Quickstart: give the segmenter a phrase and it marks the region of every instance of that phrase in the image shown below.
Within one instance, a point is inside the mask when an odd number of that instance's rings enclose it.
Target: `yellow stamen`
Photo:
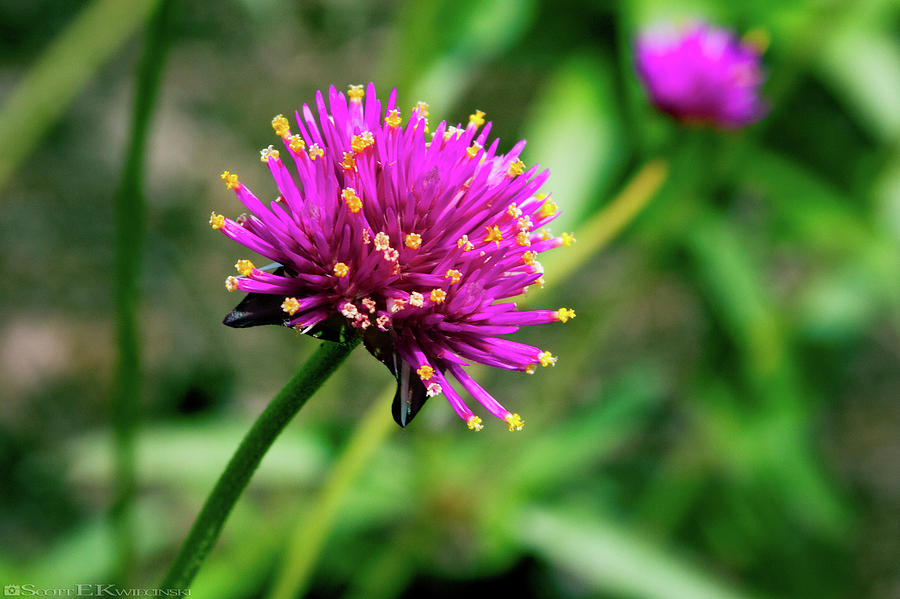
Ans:
[[[537,194],[536,193],[535,198],[539,201],[540,201],[544,200],[547,196],[549,194],[545,193],[542,192]]]
[[[574,318],[576,315],[574,310],[563,307],[558,309],[556,315],[557,320],[566,323],[569,319]]]
[[[342,262],[339,262],[334,265],[333,271],[336,276],[340,278],[343,278],[347,276],[349,272],[349,266]]]
[[[411,233],[406,235],[405,240],[405,245],[412,249],[419,249],[422,242],[422,236],[416,233]]]
[[[525,371],[528,374],[532,375],[534,374],[536,370],[536,366],[533,364],[529,364],[531,365],[526,366]]]
[[[238,288],[238,281],[237,277],[232,276],[228,276],[225,281],[225,285],[226,289],[230,292],[236,291]]]
[[[461,279],[461,271],[454,269],[450,269],[446,271],[445,278],[451,279],[451,284],[459,283]]]
[[[356,162],[354,156],[352,152],[343,152],[343,159],[341,163],[342,168],[346,170],[353,170],[356,166]]]
[[[281,306],[282,310],[292,316],[300,309],[300,303],[296,298],[292,297],[286,297]]]
[[[255,267],[251,260],[245,259],[239,259],[235,265],[236,270],[238,271],[240,275],[246,276],[250,275],[252,271]]]
[[[509,432],[515,431],[519,431],[523,430],[524,426],[524,422],[519,414],[512,413],[512,414],[507,415],[504,419],[508,426]]]
[[[290,137],[288,143],[290,149],[293,153],[298,154],[303,151],[304,151],[306,147],[306,143],[301,136],[295,134]]]
[[[351,148],[356,153],[360,153],[375,143],[373,134],[369,131],[365,131],[358,135],[354,135],[351,139]]]
[[[530,237],[527,231],[519,231],[516,237],[517,243],[521,246],[530,246],[531,244]]]
[[[268,147],[261,150],[260,153],[260,162],[267,163],[270,157],[277,160],[280,156],[280,152],[275,149],[273,145],[269,145]]]
[[[424,304],[424,296],[419,292],[412,292],[410,295],[409,304],[415,307],[422,307]]]
[[[475,158],[483,146],[476,142],[466,149],[467,154],[471,158]]]
[[[383,251],[388,249],[390,245],[390,239],[388,235],[384,232],[380,232],[375,235],[374,240],[374,246],[377,251]]]
[[[541,219],[550,217],[556,214],[558,207],[554,202],[550,201],[545,203],[539,210],[538,214]]]
[[[538,277],[540,278],[536,279],[533,285],[537,285],[542,289],[543,289],[545,285],[545,281],[543,277]]]
[[[561,234],[561,242],[564,247],[569,247],[577,241],[573,233],[565,233],[565,232]]]
[[[309,152],[308,153],[311,159],[314,160],[324,156],[325,152],[317,143],[313,143],[309,148]]]
[[[507,174],[510,177],[515,177],[520,175],[525,172],[525,164],[520,160],[516,160],[510,164]]]
[[[516,204],[512,202],[507,210],[507,214],[514,219],[518,219],[522,214],[522,210],[518,208]]]
[[[402,122],[399,110],[395,109],[392,109],[385,118],[385,124],[392,128],[399,127]]]
[[[492,241],[496,242],[499,247],[499,241],[503,239],[502,234],[497,225],[485,227],[487,231],[485,239],[486,242],[490,242]]]
[[[273,118],[271,122],[273,129],[278,136],[283,138],[290,135],[290,125],[288,119],[281,114],[279,114]]]
[[[353,213],[358,213],[362,207],[362,201],[358,196],[353,188],[347,187],[342,192],[341,196],[348,208]]]
[[[429,105],[425,102],[419,100],[413,110],[418,110],[418,114],[419,118],[427,118],[429,115]]]
[[[469,241],[468,236],[464,234],[461,238],[457,240],[457,246],[465,252],[474,249],[474,245]]]
[[[432,382],[426,387],[427,396],[432,397],[439,395],[442,391],[442,387],[436,382]]]
[[[426,381],[432,378],[433,374],[434,374],[434,370],[431,366],[427,365],[423,365],[415,371],[419,376],[421,380]]]
[[[528,250],[528,251],[524,252],[522,256],[522,260],[524,264],[531,265],[535,264],[536,253],[532,251]]]
[[[485,116],[485,112],[476,109],[475,113],[471,114],[469,117],[469,123],[479,127],[484,125],[485,121],[484,116]]]
[[[362,85],[349,85],[347,94],[351,101],[360,101],[364,98],[365,93],[364,89]]]
[[[517,228],[521,231],[530,231],[533,227],[533,222],[529,216],[524,216],[524,217],[517,219]]]
[[[477,431],[481,431],[483,428],[482,420],[480,417],[473,415],[468,418],[466,422],[467,426],[469,430]]]
[[[445,300],[447,295],[445,291],[441,289],[433,289],[430,293],[430,298],[433,303],[438,304],[442,304]]]
[[[558,358],[554,356],[548,351],[543,351],[538,355],[538,359],[542,367],[555,366]]]
[[[212,229],[217,230],[222,228],[225,224],[225,219],[224,215],[218,214],[213,211],[210,216],[209,223]]]
[[[236,189],[240,184],[238,179],[238,175],[226,170],[219,176],[225,183],[226,189],[231,190]]]
[[[545,228],[540,230],[540,238],[545,241],[550,239],[552,238],[552,234],[550,230],[551,229]]]

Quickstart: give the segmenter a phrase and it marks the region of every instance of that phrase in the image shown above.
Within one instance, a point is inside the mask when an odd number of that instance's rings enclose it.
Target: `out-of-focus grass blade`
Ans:
[[[831,35],[821,38],[824,47],[819,57],[819,67],[825,78],[850,104],[861,122],[869,131],[872,136],[885,142],[900,140],[900,44],[890,24],[897,17],[895,4],[894,15],[887,13],[890,3],[881,2],[883,9],[873,11],[874,2],[861,1],[852,4],[856,10],[844,20],[844,25]]]
[[[456,104],[481,66],[508,48],[522,36],[534,18],[536,8],[534,0],[503,0],[487,3],[471,0],[444,0],[437,2],[410,2],[400,11],[404,16],[400,33],[399,53],[390,61],[392,78],[401,90],[412,90],[412,100],[425,100],[433,107],[432,114],[441,119],[449,108]]]
[[[138,472],[142,481],[147,485],[179,488],[203,494],[214,481],[222,467],[223,458],[234,445],[234,439],[247,430],[248,424],[244,422],[222,422],[217,420],[204,423],[193,422],[182,425],[145,426],[136,448]],[[322,474],[327,458],[326,450],[321,440],[301,431],[291,429],[285,432],[263,461],[254,477],[253,485],[295,484],[299,481],[312,481]],[[112,474],[112,460],[108,450],[110,443],[108,433],[82,436],[67,445],[66,451],[73,465],[68,477],[76,484],[91,487],[103,486],[108,483]]]
[[[5,185],[9,177],[34,148],[47,131],[96,71],[113,54],[147,17],[157,0],[95,0],[60,35],[29,70],[0,108],[0,189]]]
[[[575,516],[569,512],[563,513],[545,508],[532,507],[507,520],[512,524],[510,534],[541,557],[560,569],[571,573],[589,586],[593,592],[609,592],[653,599],[738,599],[745,596],[730,584],[707,574],[699,567],[676,555],[673,550],[640,538],[632,532],[609,522],[585,515]]]
[[[591,205],[609,186],[610,180],[625,159],[626,150],[621,130],[619,109],[616,102],[614,87],[614,72],[611,64],[594,56],[578,55],[568,58],[547,82],[524,126],[528,144],[523,157],[527,163],[540,162],[542,166],[551,170],[550,188],[557,203],[564,208],[554,227],[568,230],[591,210]]]

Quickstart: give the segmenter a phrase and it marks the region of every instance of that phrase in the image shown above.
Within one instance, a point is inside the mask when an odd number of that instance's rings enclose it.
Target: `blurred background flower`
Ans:
[[[548,277],[547,289],[532,294],[541,305],[576,305],[580,316],[566,326],[519,333],[522,342],[554,348],[561,359],[550,377],[485,371],[478,380],[529,407],[528,429],[512,436],[502,426],[467,435],[445,403],[428,405],[411,429],[395,430],[380,390],[391,382],[390,374],[361,351],[353,355],[268,454],[191,589],[197,597],[314,596],[414,597],[502,591],[525,597],[895,597],[900,591],[900,405],[900,46],[896,32],[900,9],[888,0],[723,3],[701,0],[615,2],[467,1],[406,2],[231,0],[177,5],[143,172],[145,241],[138,288],[142,384],[136,451],[132,585],[156,585],[231,451],[254,417],[316,344],[279,329],[228,330],[220,321],[235,299],[221,291],[221,275],[235,263],[205,223],[227,198],[218,175],[226,164],[252,189],[271,189],[255,151],[271,143],[267,122],[328,85],[372,80],[397,87],[404,111],[424,99],[436,119],[462,120],[476,108],[486,111],[503,146],[528,138],[522,161],[551,168],[551,192],[565,211],[554,228],[579,232],[571,257],[589,241],[580,230],[650,159],[664,159],[670,173],[660,191],[605,252],[593,256],[568,285]],[[115,578],[122,546],[107,517],[115,491],[109,406],[118,345],[115,341],[113,198],[130,135],[135,78],[155,0],[38,1],[0,3],[0,150],[2,291],[0,437],[0,581],[56,587]],[[737,32],[763,30],[770,40],[763,93],[772,111],[756,125],[729,134],[684,129],[649,105],[634,70],[634,38],[648,25],[699,18]]]
[[[743,43],[728,31],[714,28],[702,23],[693,23],[679,28],[672,25],[651,27],[641,32],[635,42],[636,68],[649,97],[656,107],[687,124],[705,124],[722,128],[735,128],[747,125],[761,118],[765,111],[759,89],[763,82],[758,49],[752,45]]]

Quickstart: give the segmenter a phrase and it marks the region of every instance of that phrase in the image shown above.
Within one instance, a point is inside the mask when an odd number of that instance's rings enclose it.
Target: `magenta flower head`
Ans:
[[[501,337],[528,325],[565,321],[576,316],[571,309],[521,311],[508,299],[526,292],[530,285],[543,284],[539,253],[574,242],[570,233],[555,237],[541,228],[555,218],[558,206],[539,190],[550,174],[534,166],[527,169],[519,158],[525,141],[517,143],[507,155],[498,153],[498,140],[489,141],[490,123],[485,124],[483,111],[473,113],[465,127],[441,123],[429,134],[427,104],[419,103],[404,126],[393,90],[383,111],[372,84],[351,87],[346,95],[330,87],[327,107],[321,91],[316,94],[315,111],[305,104],[295,115],[297,132],[293,134],[289,120],[279,114],[271,123],[284,144],[280,151],[271,145],[260,153],[280,193],[274,201],[262,202],[228,170],[221,177],[249,212],[233,220],[213,212],[209,224],[230,238],[275,263],[260,269],[244,258],[236,263],[239,276],[228,277],[225,288],[249,293],[225,319],[226,325],[240,327],[277,323],[332,342],[360,335],[367,349],[391,370],[398,382],[392,413],[402,427],[409,423],[429,397],[443,393],[457,414],[474,430],[482,429],[482,421],[466,404],[454,386],[458,384],[490,413],[506,422],[510,430],[521,430],[523,419],[503,407],[465,371],[472,362],[533,374],[537,366],[553,366],[557,360],[550,352]]]
[[[714,28],[702,23],[694,23],[681,29],[670,27],[657,27],[646,30],[638,36],[635,50],[636,70],[653,104],[660,110],[684,122],[705,124],[724,129],[731,129],[746,126],[762,118],[767,109],[760,97],[760,87],[764,79],[761,67],[759,51],[752,45],[743,43],[728,31]]]

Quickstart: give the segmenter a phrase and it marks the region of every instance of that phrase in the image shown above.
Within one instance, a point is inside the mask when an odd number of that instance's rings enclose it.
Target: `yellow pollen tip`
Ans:
[[[311,159],[314,160],[319,157],[323,157],[325,153],[324,149],[323,149],[314,142],[309,148],[308,154]]]
[[[466,149],[467,155],[471,158],[475,158],[479,152],[483,148],[479,143],[474,143]]]
[[[535,260],[536,256],[535,252],[529,250],[524,252],[522,256],[522,260],[524,264],[531,265],[535,264]]]
[[[565,233],[565,232],[561,234],[561,242],[564,247],[569,247],[577,241],[573,233]]]
[[[485,227],[487,231],[485,239],[486,242],[490,242],[492,241],[497,242],[499,247],[499,241],[503,239],[502,234],[497,225]]]
[[[288,143],[290,150],[296,154],[298,154],[305,150],[306,146],[305,142],[301,136],[296,134],[289,137]]]
[[[540,209],[538,213],[540,218],[547,218],[552,216],[556,214],[558,208],[556,204],[552,202],[546,202]]]
[[[281,306],[282,310],[292,316],[300,309],[300,305],[298,300],[293,297],[286,297]]]
[[[356,162],[354,156],[352,152],[343,152],[343,158],[341,164],[342,168],[346,170],[353,170],[356,166]]]
[[[348,208],[353,213],[358,213],[362,207],[362,202],[353,188],[348,187],[343,190],[341,196]]]
[[[228,276],[225,281],[225,285],[226,289],[230,292],[236,291],[238,288],[238,281],[237,277],[232,276]]]
[[[358,101],[362,100],[365,95],[364,89],[362,85],[349,85],[348,89],[347,94],[352,101]]]
[[[210,216],[209,223],[212,229],[217,230],[222,228],[225,224],[225,219],[224,215],[218,214],[213,211]]]
[[[267,163],[270,158],[278,159],[281,153],[273,147],[275,146],[269,145],[268,147],[261,150],[260,153],[260,162]]]
[[[241,259],[236,262],[235,267],[239,274],[243,276],[247,276],[251,274],[252,271],[255,267],[251,260],[245,259]]]
[[[392,109],[385,118],[385,124],[392,128],[398,127],[403,122],[398,109]]]
[[[514,203],[508,207],[507,212],[508,215],[516,220],[522,216],[522,210],[518,208],[516,204]]]
[[[351,139],[351,147],[354,153],[359,153],[363,151],[374,144],[374,137],[372,133],[368,131],[366,131],[358,135],[354,135]]]
[[[426,381],[432,378],[433,374],[434,374],[434,370],[431,366],[427,365],[423,365],[415,371],[419,376],[421,380]]]
[[[454,269],[450,269],[446,271],[445,278],[451,279],[451,284],[459,283],[461,279],[461,271]]]
[[[483,428],[482,420],[480,417],[473,415],[468,418],[466,422],[467,426],[469,430],[477,431],[481,431]]]
[[[527,231],[519,231],[516,237],[517,243],[521,246],[530,246],[531,244],[530,237]]]
[[[510,177],[515,177],[520,175],[524,173],[526,168],[524,163],[520,160],[516,160],[510,164],[507,174]]]
[[[538,201],[542,201],[546,198],[548,194],[543,192],[536,194],[535,197]]]
[[[413,110],[418,110],[418,114],[419,118],[427,118],[429,115],[429,106],[426,102],[418,101]]]
[[[570,319],[575,318],[576,315],[574,310],[563,307],[558,309],[556,313],[556,319],[562,322],[565,323]]]
[[[474,245],[469,241],[468,236],[464,234],[461,238],[457,240],[457,246],[465,252],[473,249]]]
[[[349,268],[346,264],[342,262],[337,262],[333,268],[333,271],[336,276],[340,278],[343,278],[347,276],[349,272]]]
[[[411,233],[406,235],[405,240],[405,245],[412,249],[419,249],[422,242],[422,236],[416,233]]]
[[[523,430],[524,426],[524,421],[519,414],[512,413],[506,416],[504,419],[508,426],[509,432],[515,431],[519,431]]]
[[[543,289],[545,285],[545,281],[543,277],[539,277],[541,278],[536,279],[534,283],[532,284],[537,285],[542,289]]]
[[[238,179],[238,175],[226,170],[219,176],[225,182],[226,189],[231,190],[237,188],[240,184]]]
[[[409,304],[415,307],[424,307],[424,296],[419,292],[412,292],[410,295]]]
[[[279,114],[273,118],[271,122],[273,129],[278,136],[283,138],[290,135],[290,125],[288,119],[281,114]]]
[[[476,126],[480,126],[484,125],[485,121],[484,117],[486,113],[480,110],[476,110],[475,112],[469,116],[469,123]]]
[[[444,302],[447,294],[444,290],[440,289],[433,289],[430,293],[430,300],[436,304],[440,304]]]
[[[558,358],[554,356],[548,351],[543,351],[538,355],[538,359],[542,367],[555,366]]]

